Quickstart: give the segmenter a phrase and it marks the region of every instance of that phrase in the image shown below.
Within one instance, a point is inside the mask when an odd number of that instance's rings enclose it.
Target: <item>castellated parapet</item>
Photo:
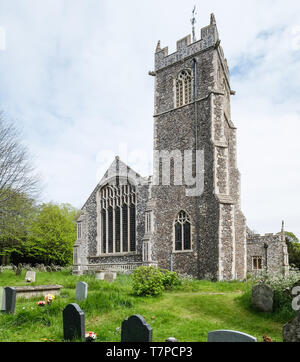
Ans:
[[[159,44],[156,51],[155,56],[155,71],[158,71],[169,66],[186,59],[187,58],[193,56],[212,47],[216,47],[220,42],[219,36],[215,19],[214,15],[212,13],[211,18],[211,24],[201,29],[201,39],[193,43],[191,41],[191,35],[188,35],[181,39],[177,41],[177,51],[169,55],[168,52],[168,47],[161,49]],[[225,60],[226,73],[229,74],[228,66],[227,65],[227,61]],[[224,56],[222,48],[220,46],[220,50],[223,58]]]

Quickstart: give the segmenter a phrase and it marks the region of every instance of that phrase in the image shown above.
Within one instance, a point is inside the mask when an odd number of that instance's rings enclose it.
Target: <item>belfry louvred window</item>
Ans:
[[[188,215],[185,211],[180,211],[175,221],[174,227],[175,243],[174,247],[175,251],[180,251],[191,250],[191,224],[190,219]]]
[[[193,99],[193,81],[192,74],[190,70],[182,70],[177,77],[176,82],[176,95],[175,93],[176,99],[176,107],[180,107],[187,104],[191,103]]]
[[[129,183],[125,185],[120,185],[117,183],[114,185],[107,185],[102,188],[100,192],[101,218],[101,254],[109,254],[133,252],[136,250],[136,191],[135,187]]]

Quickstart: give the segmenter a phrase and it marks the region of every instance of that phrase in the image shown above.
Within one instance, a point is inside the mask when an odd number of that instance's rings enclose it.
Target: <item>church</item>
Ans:
[[[129,271],[143,265],[159,267],[197,278],[217,281],[226,280],[245,279],[247,275],[263,270],[288,273],[289,263],[284,228],[277,234],[256,235],[246,226],[246,219],[241,209],[241,177],[237,166],[236,145],[237,130],[231,118],[231,98],[236,93],[231,89],[229,68],[221,46],[215,17],[212,13],[209,25],[201,29],[201,38],[197,41],[194,33],[178,40],[176,52],[169,54],[167,47],[162,48],[159,41],[155,53],[155,69],[148,73],[155,79],[154,94],[155,99],[154,110],[153,175],[144,178],[134,171],[117,156],[82,208],[77,223],[77,239],[74,245],[73,274],[81,274],[102,271]]]

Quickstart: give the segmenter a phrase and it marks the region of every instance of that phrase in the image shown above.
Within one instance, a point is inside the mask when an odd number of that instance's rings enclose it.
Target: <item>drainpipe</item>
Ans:
[[[194,122],[195,138],[195,161],[196,163],[196,159],[198,144],[198,113],[197,109],[198,85],[198,81],[197,70],[198,62],[196,58],[193,58],[194,66],[194,110],[195,118]],[[197,258],[198,260],[197,264],[198,274],[198,278],[200,275],[200,242],[199,221],[200,196],[196,196],[195,198],[196,214],[195,227],[196,235],[195,240],[196,238],[197,254]],[[196,177],[197,175],[197,169],[195,169],[196,173]]]
[[[171,251],[170,256],[170,270],[172,273],[173,269],[173,254]]]

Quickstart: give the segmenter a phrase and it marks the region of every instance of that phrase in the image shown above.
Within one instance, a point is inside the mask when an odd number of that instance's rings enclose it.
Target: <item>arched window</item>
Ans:
[[[176,82],[176,107],[179,107],[187,104],[192,102],[193,93],[192,86],[192,75],[190,70],[182,70],[177,77]]]
[[[101,254],[110,254],[132,252],[136,251],[136,187],[128,183],[127,185],[107,185],[102,188],[100,192],[101,218]]]
[[[174,247],[175,251],[180,251],[191,250],[191,224],[190,219],[188,215],[185,211],[180,211],[175,221],[174,227],[175,243]]]

